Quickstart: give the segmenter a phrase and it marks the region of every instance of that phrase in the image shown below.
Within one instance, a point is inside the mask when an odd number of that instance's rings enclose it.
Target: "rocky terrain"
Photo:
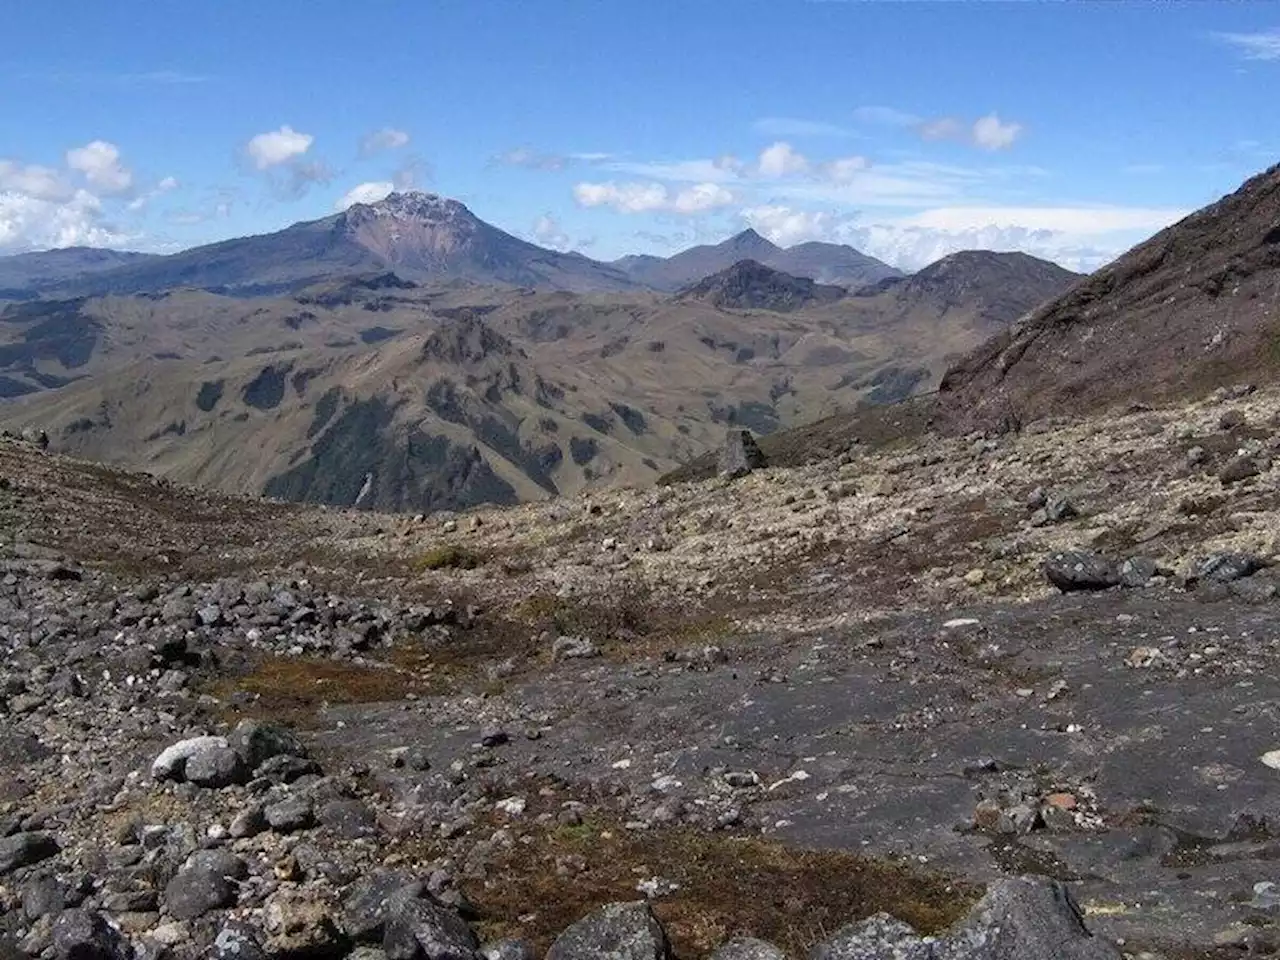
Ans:
[[[222,497],[42,451],[38,442],[0,442],[0,512],[7,552],[0,609],[4,729],[0,739],[0,902],[6,950],[18,956],[474,957],[484,956],[771,957],[1223,957],[1276,949],[1276,616],[1278,392],[1239,386],[1190,404],[1031,424],[1018,433],[856,444],[799,468],[761,465],[746,449],[726,447],[727,478],[456,514],[396,515]]]

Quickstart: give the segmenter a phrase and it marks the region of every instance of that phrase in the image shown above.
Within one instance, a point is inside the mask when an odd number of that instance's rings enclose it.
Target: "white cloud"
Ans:
[[[408,145],[411,139],[408,133],[400,129],[385,127],[379,130],[369,133],[362,138],[360,144],[360,155],[367,157],[383,151],[398,149]]]
[[[278,130],[259,134],[251,138],[246,145],[246,153],[258,170],[264,171],[302,156],[309,150],[315,138],[311,135],[295,131],[289,125],[284,125]]]
[[[66,155],[66,162],[69,168],[82,174],[87,182],[104,193],[113,194],[127,192],[132,185],[133,175],[121,162],[119,149],[113,144],[100,140],[95,140],[84,146],[69,150]]]
[[[1275,30],[1252,33],[1216,33],[1216,38],[1235,47],[1246,60],[1273,61],[1280,60],[1280,28]]]
[[[1023,131],[1022,125],[1012,122],[1004,123],[993,113],[982,117],[974,122],[971,133],[973,143],[981,149],[995,151],[1010,148]]]
[[[571,246],[571,241],[556,218],[550,214],[544,214],[537,219],[532,230],[532,237],[535,243],[547,248],[562,251],[568,250]]]
[[[663,185],[656,183],[617,183],[610,181],[599,183],[584,182],[576,184],[573,191],[575,200],[580,206],[589,207],[610,206],[623,213],[636,213],[665,209],[670,202],[668,190]]]
[[[22,164],[15,161],[0,159],[0,192],[11,192],[41,200],[56,200],[69,198],[74,191],[57,170],[43,166]]]
[[[823,179],[837,183],[846,183],[853,180],[870,166],[868,159],[861,156],[852,156],[825,162],[819,165],[819,174]]]
[[[783,140],[766,147],[761,153],[756,167],[761,177],[778,178],[806,173],[809,168],[809,162],[805,157],[793,149],[791,145]]]
[[[145,208],[152,199],[177,189],[180,185],[179,181],[174,176],[167,176],[161,180],[150,190],[140,194],[129,203],[126,209],[132,212],[136,212]]]
[[[117,247],[136,239],[120,230],[102,222],[102,201],[89,191],[80,189],[64,200],[50,200],[12,190],[0,190],[0,250],[12,252],[82,245],[102,247]]]
[[[536,170],[550,171],[563,169],[569,163],[569,159],[566,155],[556,154],[540,153],[528,147],[520,146],[503,152],[494,156],[492,162],[501,165]]]
[[[741,210],[740,214],[747,224],[771,241],[783,247],[810,240],[830,239],[835,220],[828,212],[797,210],[781,205],[762,205]]]
[[[346,192],[335,204],[335,210],[342,211],[355,204],[371,204],[383,200],[395,190],[395,184],[390,181],[372,181],[359,184]]]
[[[945,140],[960,139],[964,134],[964,125],[957,119],[953,117],[940,117],[922,121],[917,127],[917,131],[920,137],[925,140]]]
[[[771,240],[784,246],[809,240],[846,243],[902,269],[915,270],[954,252],[972,249],[1020,251],[1054,261],[1077,271],[1092,271],[1186,214],[1187,210],[1172,208],[1081,207],[940,207],[901,217],[874,218],[772,204],[745,208],[739,212],[742,219]]]
[[[734,194],[721,185],[712,183],[701,183],[677,192],[672,203],[672,208],[675,212],[687,214],[702,212],[732,204],[735,200]]]
[[[609,206],[622,213],[671,212],[685,215],[706,212],[735,202],[734,194],[720,184],[709,182],[697,184],[673,193],[660,183],[616,183],[611,181],[600,183],[582,182],[574,186],[574,199],[580,206],[589,207]]]

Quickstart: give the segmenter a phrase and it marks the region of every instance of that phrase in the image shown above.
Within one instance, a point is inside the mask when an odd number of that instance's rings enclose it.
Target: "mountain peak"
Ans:
[[[774,251],[780,249],[774,244],[762,236],[753,228],[748,228],[731,237],[721,245],[725,247],[736,250],[757,250]]]
[[[813,280],[794,276],[751,259],[741,259],[723,270],[709,276],[679,292],[678,299],[703,301],[722,308],[745,309],[764,309],[782,312],[794,310],[814,302],[825,303],[840,299],[846,292],[843,287],[816,284]]]
[[[474,221],[475,217],[467,207],[457,200],[432,193],[418,191],[392,192],[384,199],[371,203],[358,203],[347,209],[348,219],[364,220],[377,219],[415,220],[432,223],[447,223],[461,220]]]

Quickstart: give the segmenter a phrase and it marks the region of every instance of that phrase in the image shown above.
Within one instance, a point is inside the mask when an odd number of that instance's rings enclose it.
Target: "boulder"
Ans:
[[[1247,553],[1231,552],[1214,553],[1197,560],[1193,567],[1191,579],[1227,583],[1248,577],[1264,568],[1265,564],[1260,558]]]
[[[538,960],[538,954],[528,942],[515,939],[504,939],[483,946],[480,951],[481,956],[486,960]]]
[[[727,479],[735,479],[746,475],[757,469],[767,466],[767,459],[748,430],[734,428],[727,431],[719,462],[719,473]]]
[[[234,882],[246,876],[245,864],[236,856],[222,851],[200,851],[169,881],[164,890],[164,904],[170,915],[179,920],[195,919],[215,910],[235,906],[238,891]]]
[[[353,940],[360,942],[380,942],[384,936],[388,918],[396,914],[412,901],[423,897],[426,885],[405,872],[383,869],[377,869],[358,880],[350,889],[343,903],[342,921],[344,929]]]
[[[132,955],[119,930],[101,913],[79,909],[69,909],[59,914],[52,924],[52,942],[54,954],[59,960],[128,960]]]
[[[184,770],[185,778],[188,782],[207,788],[218,789],[245,782],[248,777],[249,770],[239,753],[228,747],[219,747],[215,746],[194,752],[186,761]]]
[[[383,943],[383,950],[389,960],[481,960],[478,940],[468,924],[454,912],[430,900],[414,899],[406,902],[388,918]]]
[[[1104,590],[1117,586],[1121,581],[1119,573],[1111,562],[1095,552],[1076,549],[1051,554],[1044,562],[1043,569],[1046,579],[1063,593],[1082,591]]]
[[[1121,953],[1105,939],[1092,935],[1084,925],[1082,913],[1065,884],[1036,877],[998,880],[961,924],[950,933],[938,953],[939,960],[1120,960]]]
[[[0,840],[0,877],[53,857],[59,852],[59,845],[49,834],[40,832],[24,832]]]
[[[195,757],[201,757],[215,751],[222,751],[227,749],[229,745],[226,738],[219,736],[201,736],[183,740],[173,744],[163,750],[152,763],[151,771],[153,778],[159,781],[171,779],[180,782],[185,781],[187,765]]]
[[[228,745],[242,757],[249,768],[255,770],[266,761],[277,756],[306,758],[308,754],[301,740],[290,730],[261,720],[247,719],[241,721],[227,738]]]
[[[670,960],[672,953],[665,931],[648,905],[644,902],[609,903],[572,925],[555,940],[546,956],[546,960]]]

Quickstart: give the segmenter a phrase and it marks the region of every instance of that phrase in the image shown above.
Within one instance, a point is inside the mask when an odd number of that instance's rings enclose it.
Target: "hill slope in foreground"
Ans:
[[[1234,377],[1271,378],[1280,365],[1280,165],[1247,181],[1240,189],[1155,235],[969,355],[942,379],[941,424],[952,431],[984,428],[1010,417],[1024,422],[1042,416],[1095,410],[1122,401],[1143,401],[1196,394]]]
[[[977,441],[925,438],[919,444],[863,453],[858,446],[800,469],[767,469],[733,482],[606,493],[424,520],[345,509],[320,509],[199,492],[0,440],[0,943],[34,953],[75,935],[122,956],[120,941],[174,943],[174,957],[224,936],[262,944],[265,956],[344,956],[384,923],[360,907],[419,877],[441,901],[462,907],[481,937],[520,936],[541,950],[569,924],[606,902],[647,898],[681,956],[703,956],[733,933],[743,930],[802,955],[844,925],[881,909],[934,932],[964,914],[984,883],[1022,873],[1067,881],[1095,933],[1076,956],[1119,957],[1109,943],[1122,936],[1128,953],[1184,959],[1276,946],[1275,920],[1253,889],[1276,875],[1277,473],[1270,461],[1280,420],[1280,391],[1233,396]],[[1047,553],[1080,544],[1117,559],[1143,554],[1146,586],[1059,597],[1044,582],[1039,565]],[[466,941],[470,934],[418,893],[396,900],[387,937],[444,926]],[[163,749],[197,734],[224,736],[246,718],[280,724],[293,736],[242,726],[228,740],[203,740],[154,762]],[[1211,569],[1262,572],[1196,580],[1181,576],[1205,555],[1249,555]],[[609,923],[640,922],[651,938],[650,912],[615,910]],[[1257,469],[1222,473],[1243,449]]]

